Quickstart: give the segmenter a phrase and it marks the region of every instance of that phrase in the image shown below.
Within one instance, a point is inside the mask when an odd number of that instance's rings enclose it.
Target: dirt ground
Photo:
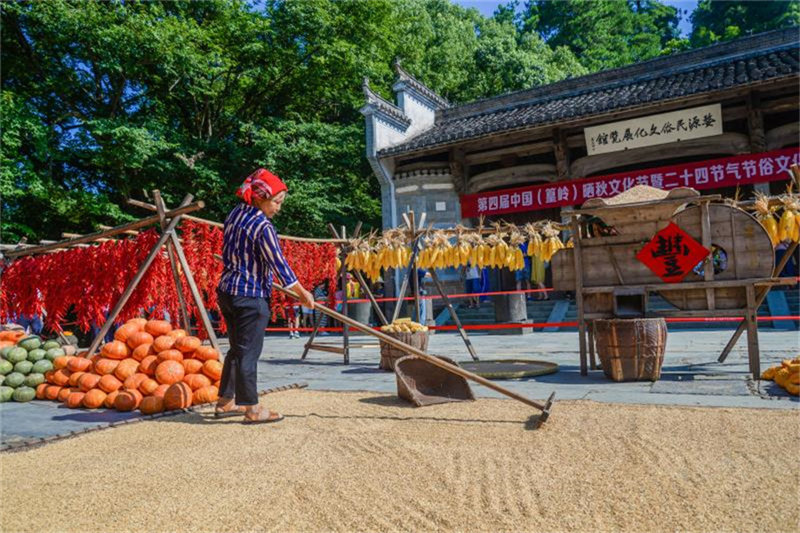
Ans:
[[[214,420],[208,412],[186,414],[95,432],[25,451],[0,454],[0,531],[95,531],[277,531],[751,531],[798,531],[800,420],[796,411],[615,405],[584,401],[556,402],[551,419],[538,431],[530,427],[535,410],[513,401],[489,399],[415,409],[389,395],[296,390],[262,397],[262,402],[287,415],[281,423],[247,427],[236,419]]]

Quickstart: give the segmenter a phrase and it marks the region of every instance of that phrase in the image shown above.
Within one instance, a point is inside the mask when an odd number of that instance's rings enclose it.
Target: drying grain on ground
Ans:
[[[513,401],[492,399],[414,409],[390,396],[367,393],[289,391],[261,399],[288,416],[279,424],[248,428],[234,419],[214,420],[209,412],[186,414],[92,433],[25,451],[0,454],[2,515],[0,531],[61,531],[533,531],[797,531],[800,425],[794,411],[612,405],[583,401],[557,403],[549,422],[537,430],[530,430],[531,409]],[[34,508],[36,512],[9,512]]]

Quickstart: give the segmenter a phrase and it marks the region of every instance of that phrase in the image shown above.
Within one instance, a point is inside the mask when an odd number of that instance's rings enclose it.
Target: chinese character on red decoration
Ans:
[[[696,265],[708,255],[709,251],[674,223],[670,223],[667,227],[658,232],[648,244],[643,247],[636,257],[664,281],[668,283],[676,283],[681,281],[690,271]]]

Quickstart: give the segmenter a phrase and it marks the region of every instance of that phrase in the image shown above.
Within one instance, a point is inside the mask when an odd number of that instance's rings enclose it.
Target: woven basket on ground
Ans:
[[[394,371],[394,365],[397,359],[413,354],[406,351],[401,350],[381,340],[380,345],[380,352],[381,356],[379,368],[390,371]],[[424,331],[412,332],[385,332],[385,334],[422,351],[426,351],[428,343],[428,333]]]
[[[663,360],[667,336],[666,321],[662,318],[594,320],[596,349],[605,375],[615,381],[635,381],[646,380],[655,381],[659,379]]]

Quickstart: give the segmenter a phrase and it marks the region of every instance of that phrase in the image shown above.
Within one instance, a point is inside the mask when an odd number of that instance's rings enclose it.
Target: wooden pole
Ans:
[[[163,232],[158,241],[152,248],[148,256],[140,266],[134,278],[132,279],[108,316],[100,331],[93,341],[87,353],[86,357],[90,357],[95,354],[98,347],[107,334],[116,318],[143,277],[145,273],[157,255],[161,252],[161,248],[170,237],[171,233],[180,221],[181,215],[179,214],[170,220],[165,232]],[[179,211],[191,201],[192,195],[187,195],[178,209],[171,211],[173,213]],[[158,214],[154,217],[158,220]],[[202,201],[197,203],[202,205]]]
[[[182,267],[193,298],[210,341],[213,348],[219,351],[219,344],[214,330],[207,313],[206,309],[199,291],[194,280],[192,273],[184,254],[183,249],[174,231],[174,227],[168,232],[168,236],[171,240],[179,261]]]
[[[573,252],[574,256],[574,264],[576,279],[576,290],[575,297],[578,310],[579,347],[580,367],[580,375],[588,375],[587,362],[587,354],[586,321],[584,315],[583,292],[583,278],[581,238],[577,216],[572,215],[571,224],[574,246]]]
[[[479,359],[471,342],[468,337],[467,333],[464,329],[460,320],[437,275],[435,269],[431,269],[431,273],[432,279],[439,293],[448,309],[465,344],[473,360],[478,361]]]
[[[158,215],[155,215],[132,222],[117,226],[109,230],[105,230],[84,235],[73,239],[69,239],[46,245],[5,252],[5,257],[18,257],[43,253],[54,249],[70,247],[78,244],[92,242],[107,237],[127,232],[129,230],[142,228],[152,224],[159,223],[160,219]],[[175,209],[165,213],[166,217],[174,219],[188,213],[202,209],[206,205],[201,200]]]
[[[316,307],[323,313],[352,327],[377,338],[382,341],[406,352],[417,356],[438,367],[451,373],[473,381],[532,407],[546,412],[550,408],[546,405],[527,398],[468,371],[404,343],[382,332],[373,329],[322,305],[317,304]],[[277,284],[273,284],[274,288],[288,296],[297,299],[296,295]]]
[[[192,335],[191,324],[182,288],[180,274],[178,270],[174,247],[170,239],[167,242],[167,250],[174,281],[176,287],[180,310],[184,328],[188,335]],[[158,209],[158,213],[161,218],[161,226],[162,232],[167,228],[167,220],[165,216],[166,208],[159,190],[153,190],[154,199]]]
[[[748,325],[746,317],[739,324],[736,330],[718,358],[719,363],[724,362]],[[777,277],[783,269],[798,247],[798,243],[793,243],[787,248],[786,252],[773,272],[773,277]],[[755,305],[756,312],[763,302],[772,287],[767,286],[760,290],[756,298]]]
[[[291,240],[301,242],[326,243],[344,244],[348,242],[346,239],[335,239],[317,238],[301,237],[282,235],[278,234],[279,239]],[[185,216],[184,218],[200,223],[220,228],[224,228],[224,224],[219,222],[209,220],[193,216]],[[155,212],[157,209],[155,205],[145,202],[133,199],[128,199],[128,204]]]

